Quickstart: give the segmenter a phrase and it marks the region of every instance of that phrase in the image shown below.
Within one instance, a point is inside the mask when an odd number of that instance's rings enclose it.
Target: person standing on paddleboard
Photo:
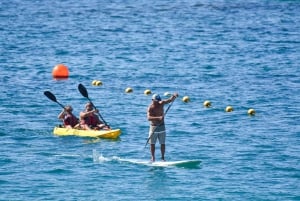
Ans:
[[[73,109],[70,105],[67,105],[58,116],[58,119],[61,119],[63,122],[64,127],[67,128],[74,128],[78,123],[78,118],[72,113]]]
[[[161,146],[161,160],[165,162],[165,156],[164,158],[165,152],[165,145],[166,131],[164,121],[164,115],[165,117],[164,110],[164,105],[172,102],[178,97],[178,93],[174,93],[169,99],[162,100],[160,96],[158,94],[154,94],[152,97],[152,102],[149,106],[147,110],[147,118],[149,122],[150,120],[149,137],[148,139],[150,144],[151,160],[153,163],[155,160],[155,146],[157,139],[158,139]]]

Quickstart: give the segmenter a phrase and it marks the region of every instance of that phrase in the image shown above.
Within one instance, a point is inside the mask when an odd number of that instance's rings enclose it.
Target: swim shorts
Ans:
[[[165,124],[157,126],[150,125],[149,134],[150,140],[149,138],[149,143],[152,144],[156,144],[157,139],[158,139],[160,144],[165,144],[166,133]]]

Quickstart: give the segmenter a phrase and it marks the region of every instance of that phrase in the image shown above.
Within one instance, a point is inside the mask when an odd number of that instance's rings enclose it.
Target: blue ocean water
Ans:
[[[50,1],[11,0],[0,2],[0,58],[1,80],[0,113],[2,117],[0,128],[0,200],[300,200],[300,100],[299,96],[300,88],[300,1],[295,0],[231,1],[222,0],[184,1],[99,1],[95,0],[77,1],[72,0]],[[85,84],[90,97],[105,119],[114,128],[120,128],[123,132],[118,140],[98,140],[87,138],[54,136],[52,132],[54,126],[60,123],[56,117],[62,108],[42,95],[44,91],[50,90],[62,104],[71,104],[78,115],[87,100],[76,90],[79,83]],[[146,110],[151,101],[151,96],[144,96],[145,89],[149,89],[154,93],[177,92],[181,95],[172,106],[166,117],[167,137],[166,159],[170,161],[181,160],[202,160],[199,168],[151,167],[111,159],[116,158],[142,160],[150,160],[149,146],[144,148],[148,135],[148,123],[146,117]],[[69,67],[70,77],[66,80],[54,80],[51,73],[54,66],[61,62]],[[91,85],[93,80],[101,80],[104,85],[97,87]],[[204,100],[211,100],[212,108],[203,108]],[[255,109],[256,115],[251,117],[246,114],[249,108]],[[229,104],[235,110],[229,114],[224,111]],[[184,103],[181,99],[185,96],[190,96],[190,102]],[[132,87],[133,93],[124,93],[126,87]],[[157,155],[159,159],[159,148],[157,144]]]

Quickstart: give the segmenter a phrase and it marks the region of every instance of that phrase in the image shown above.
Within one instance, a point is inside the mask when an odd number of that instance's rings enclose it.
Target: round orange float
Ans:
[[[57,78],[59,79],[64,78],[62,79],[67,78],[69,77],[69,72],[68,67],[63,64],[59,64],[54,67],[52,72],[53,78]]]

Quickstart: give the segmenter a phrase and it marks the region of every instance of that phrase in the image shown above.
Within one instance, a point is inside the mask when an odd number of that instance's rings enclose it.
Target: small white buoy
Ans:
[[[97,86],[101,86],[102,84],[102,82],[98,80],[99,81],[96,81],[95,85]]]
[[[151,94],[151,90],[147,89],[144,91],[145,96],[146,95],[150,95]]]
[[[172,95],[170,92],[166,92],[165,91],[164,96],[168,97]]]
[[[93,84],[95,87],[97,80],[93,80],[92,82],[92,86]]]
[[[127,88],[126,88],[125,92],[128,93],[132,93],[133,91],[133,89],[129,87]]]
[[[182,101],[186,103],[190,101],[190,100],[189,96],[184,96],[182,99]]]
[[[231,106],[227,106],[225,110],[227,112],[232,112],[233,111],[233,107]]]
[[[252,116],[255,115],[256,111],[255,110],[251,108],[252,109],[249,109],[247,113],[249,113],[247,114]]]
[[[206,107],[210,107],[211,106],[211,102],[207,100],[205,102],[204,100],[203,106]]]

